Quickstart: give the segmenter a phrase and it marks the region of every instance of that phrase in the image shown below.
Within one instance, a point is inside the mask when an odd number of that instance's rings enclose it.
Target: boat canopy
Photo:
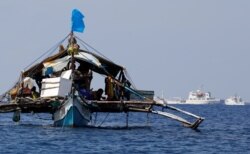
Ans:
[[[107,75],[111,75],[115,78],[119,72],[123,70],[123,67],[112,62],[98,55],[88,51],[82,50],[80,49],[78,53],[74,55],[76,61],[81,65],[89,67],[92,70],[100,74]],[[63,51],[58,53],[52,56],[45,59],[41,62],[33,66],[27,70],[22,74],[25,76],[31,76],[39,74],[44,74],[45,71],[50,67],[52,67],[54,72],[57,72],[62,70],[69,65],[70,61],[71,61],[71,57],[66,50]]]

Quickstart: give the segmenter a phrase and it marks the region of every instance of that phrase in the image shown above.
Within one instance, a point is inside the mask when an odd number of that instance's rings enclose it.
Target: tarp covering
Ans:
[[[60,52],[56,54],[46,58],[41,62],[32,66],[27,70],[24,71],[23,74],[25,77],[28,76],[33,76],[35,74],[39,73],[39,74],[41,73],[44,66],[43,65],[44,62],[52,61],[56,59],[61,58],[67,55],[68,55],[66,50],[61,52]]]
[[[34,85],[38,91],[39,89],[39,88],[35,80],[29,77],[25,77],[23,80],[23,87],[28,87],[26,88],[32,89],[33,87]]]
[[[56,59],[56,60],[43,63],[44,67],[43,73],[44,72],[50,68],[52,67],[54,72],[56,72],[60,71],[64,68],[67,67],[68,64],[71,60],[71,56],[67,55],[69,56],[62,57],[64,58]],[[98,59],[92,55],[88,53],[83,52],[79,52],[78,54],[74,56],[74,57],[80,61],[88,62],[88,63],[92,64],[97,67],[99,68],[103,67],[102,66]]]
[[[74,56],[77,62],[81,64],[82,65],[86,65],[92,69],[94,71],[101,74],[107,75],[111,75],[115,77],[118,73],[120,71],[124,68],[108,60],[93,53],[87,51],[81,50],[80,49],[78,53]],[[36,74],[40,74],[41,75],[44,70],[49,67],[52,67],[54,72],[60,71],[61,70],[65,67],[66,67],[71,58],[68,54],[66,50],[64,51],[59,53],[45,59],[42,62],[35,65],[31,67],[31,68],[24,72],[24,76],[31,76]]]

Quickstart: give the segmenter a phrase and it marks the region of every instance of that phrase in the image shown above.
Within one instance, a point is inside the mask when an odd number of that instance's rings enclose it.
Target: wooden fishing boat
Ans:
[[[201,117],[169,105],[163,102],[154,100],[154,92],[150,90],[140,90],[136,89],[124,66],[118,65],[107,58],[88,44],[76,36],[73,29],[63,40],[58,43],[52,51],[47,51],[44,55],[51,52],[51,55],[39,62],[30,66],[21,74],[19,79],[15,86],[2,95],[1,101],[6,103],[0,103],[0,113],[14,112],[13,121],[20,121],[20,113],[50,113],[54,122],[54,126],[65,127],[77,127],[88,126],[91,120],[91,117],[94,112],[123,112],[127,113],[132,112],[142,112],[156,114],[176,120],[191,128],[196,129],[204,119]],[[95,91],[91,89],[91,84],[93,76],[93,72],[102,76],[105,81],[105,87],[101,87]],[[156,106],[185,114],[194,118],[195,122],[190,122],[181,117],[169,112],[153,109]],[[60,52],[53,54],[53,53],[58,47]],[[65,48],[63,47],[66,39],[68,41]],[[81,49],[79,43],[87,49]]]

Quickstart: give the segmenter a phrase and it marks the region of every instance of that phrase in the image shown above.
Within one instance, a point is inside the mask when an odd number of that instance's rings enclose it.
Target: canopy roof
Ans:
[[[111,75],[115,78],[119,72],[119,71],[123,70],[123,67],[112,62],[98,55],[88,51],[82,50],[80,49],[78,54],[74,56],[76,61],[81,65],[89,67],[92,70],[97,73],[107,75]],[[71,59],[71,55],[68,55],[67,50],[58,53],[52,56],[45,59],[41,62],[35,65],[34,65],[24,72],[24,76],[32,76],[38,74],[42,74],[43,69],[48,68],[46,67],[51,67],[55,68],[56,71],[58,71],[64,67],[69,63]]]

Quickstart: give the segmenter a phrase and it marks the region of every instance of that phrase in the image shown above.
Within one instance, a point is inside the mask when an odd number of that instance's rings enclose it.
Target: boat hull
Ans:
[[[245,102],[238,96],[233,96],[231,97],[226,99],[225,101],[225,105],[245,105]]]
[[[87,106],[83,105],[79,99],[77,98],[70,98],[54,113],[53,118],[54,116],[54,126],[61,127],[82,127],[87,126],[91,118],[91,113]]]
[[[224,104],[227,105],[231,105],[231,106],[235,105],[238,106],[236,105],[241,106],[246,104],[243,103],[234,103],[236,104],[230,103],[225,104],[227,103]]]
[[[199,90],[189,92],[189,94],[188,99],[187,99],[185,104],[198,104],[196,105],[205,104],[222,104],[222,100],[221,99],[217,99],[213,97],[211,97],[211,93],[209,92],[205,92],[201,90],[197,89]]]
[[[195,104],[199,105],[204,104],[221,104],[221,101],[219,100],[186,100],[185,104]]]
[[[184,104],[187,102],[185,100],[181,99],[166,99],[167,104]]]
[[[228,101],[230,102],[225,101],[225,105],[245,105],[245,102],[232,102]]]

